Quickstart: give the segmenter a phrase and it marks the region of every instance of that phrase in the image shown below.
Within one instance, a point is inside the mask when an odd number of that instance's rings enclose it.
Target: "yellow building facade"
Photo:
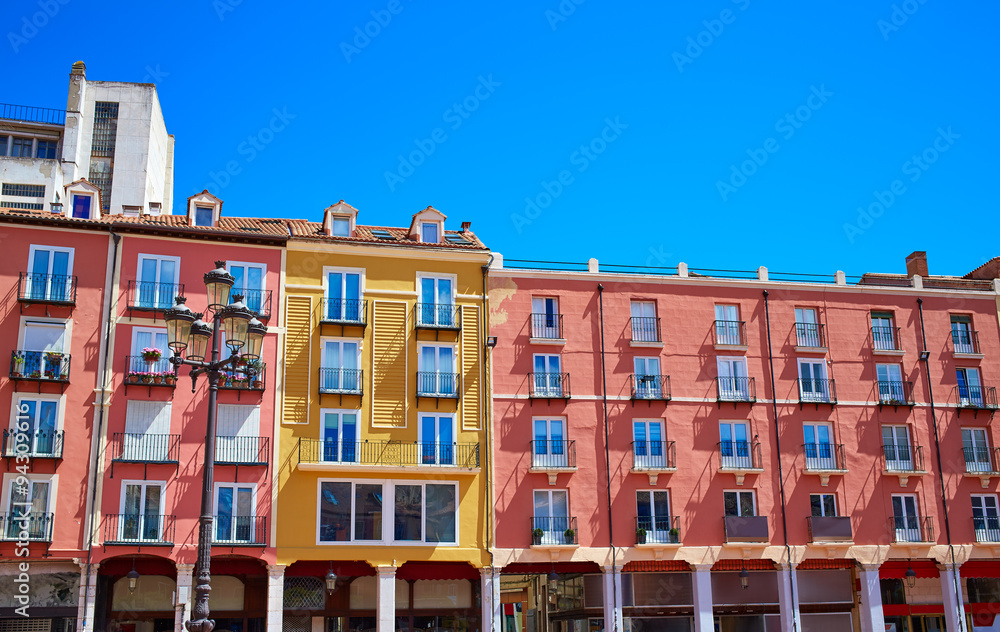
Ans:
[[[277,417],[278,452],[275,464],[277,562],[270,581],[283,581],[285,629],[388,630],[432,627],[471,631],[490,629],[495,577],[489,572],[488,392],[484,385],[487,319],[483,294],[485,269],[491,254],[464,223],[461,231],[445,230],[445,216],[431,207],[413,215],[409,227],[384,228],[359,225],[357,210],[342,201],[324,211],[323,222],[292,220],[284,267],[283,354]]]

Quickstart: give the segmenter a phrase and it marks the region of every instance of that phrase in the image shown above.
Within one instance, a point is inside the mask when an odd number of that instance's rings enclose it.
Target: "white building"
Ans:
[[[71,70],[66,110],[0,104],[0,206],[36,210],[48,209],[81,217],[97,217],[101,214],[171,214],[172,205],[174,137],[167,133],[154,84],[87,81],[85,63],[76,61]]]

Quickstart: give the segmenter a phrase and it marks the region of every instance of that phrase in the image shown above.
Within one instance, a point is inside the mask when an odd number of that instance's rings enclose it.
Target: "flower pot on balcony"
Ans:
[[[263,388],[262,387],[262,381],[260,380],[256,380],[256,379],[252,381],[252,388],[257,389]]]
[[[669,530],[669,538],[671,543],[679,543],[679,531],[675,528]]]
[[[165,383],[170,386],[171,386],[175,385],[176,381],[176,377],[172,374],[167,374],[164,378]]]
[[[37,379],[41,377],[41,372],[36,370],[37,371],[32,371],[30,375],[31,378]]]
[[[575,536],[575,531],[572,529],[568,529],[564,532],[565,542],[567,544],[574,544]]]
[[[646,538],[647,534],[645,529],[637,529],[636,534],[636,544],[646,544]]]
[[[152,376],[148,375],[149,374],[145,374],[141,376],[141,382],[144,384],[148,384],[152,383],[153,379]]]
[[[16,370],[12,370],[11,375],[12,378],[16,379],[21,378],[21,374],[20,371]]]
[[[48,379],[56,379],[57,375],[54,371],[50,370],[46,370],[45,373],[45,378]]]
[[[153,383],[159,385],[163,384],[163,377],[160,375],[156,375],[154,376],[153,377]]]
[[[532,532],[532,545],[541,545],[543,536],[544,536],[544,531],[541,529],[534,529]]]

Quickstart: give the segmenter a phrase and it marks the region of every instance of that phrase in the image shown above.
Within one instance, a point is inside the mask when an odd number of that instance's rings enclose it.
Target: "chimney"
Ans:
[[[468,233],[471,226],[471,222],[462,222],[461,225],[461,232],[464,233]]]
[[[86,67],[83,61],[77,61],[72,65],[71,70],[71,75],[80,75],[85,77],[86,71]]]
[[[926,251],[915,251],[906,257],[906,262],[907,276],[912,278],[913,276],[918,275],[924,278],[929,276]]]

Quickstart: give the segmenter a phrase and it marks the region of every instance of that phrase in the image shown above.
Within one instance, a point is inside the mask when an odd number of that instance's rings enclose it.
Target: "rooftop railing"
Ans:
[[[0,119],[39,123],[63,126],[65,122],[66,111],[57,109],[18,105],[12,104],[0,104]]]

